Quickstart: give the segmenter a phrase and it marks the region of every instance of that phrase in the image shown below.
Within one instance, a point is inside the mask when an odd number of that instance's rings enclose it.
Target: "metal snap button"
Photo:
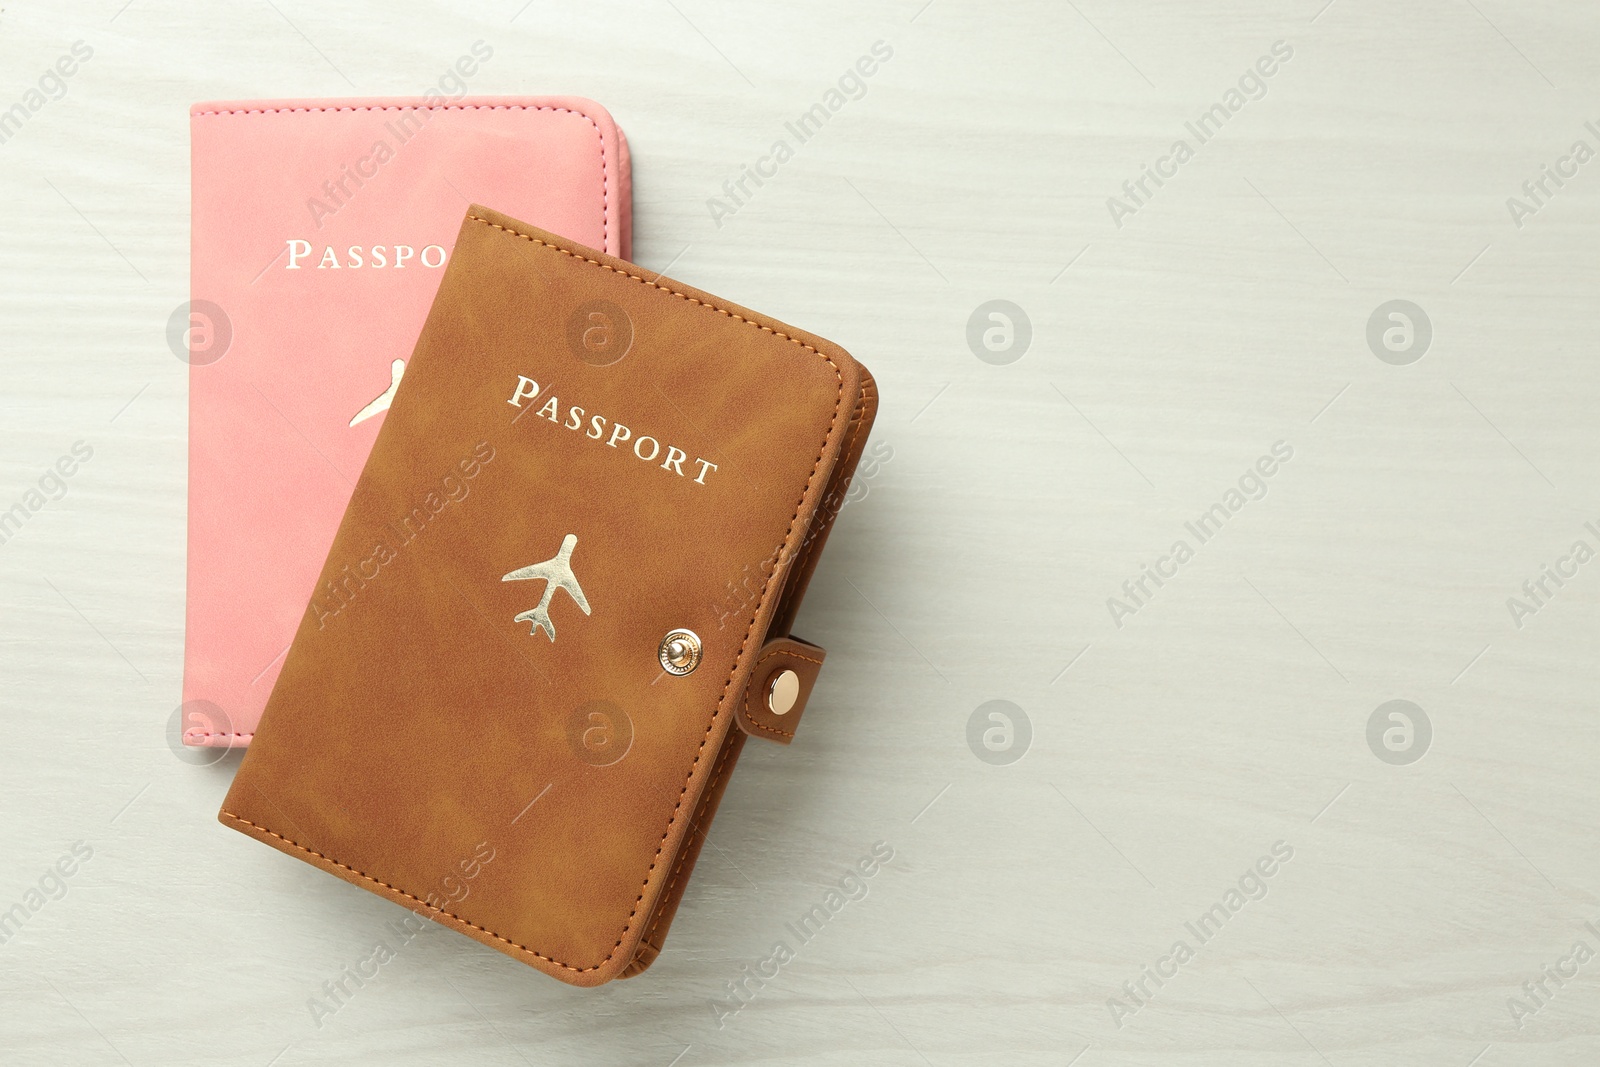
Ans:
[[[700,638],[692,631],[680,628],[669,631],[663,638],[658,649],[658,659],[663,669],[674,676],[684,676],[694,671],[700,663],[703,648]]]
[[[781,716],[790,711],[796,704],[800,690],[800,681],[795,670],[786,669],[777,674],[773,679],[769,688],[768,705],[774,714]]]

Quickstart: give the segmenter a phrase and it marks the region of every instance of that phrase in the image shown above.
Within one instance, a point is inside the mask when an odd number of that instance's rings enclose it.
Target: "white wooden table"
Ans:
[[[0,907],[26,916],[0,949],[0,1059],[9,1064],[667,1064],[1558,1065],[1600,1061],[1600,661],[1600,563],[1571,557],[1575,541],[1599,551],[1600,162],[1569,159],[1575,140],[1600,151],[1600,14],[1580,3],[1449,0],[1430,4],[908,0],[761,5],[702,0],[454,5],[19,1],[0,10],[0,113],[79,41],[93,51],[0,147],[0,512],[20,502],[29,516],[0,546]],[[396,934],[401,910],[222,829],[214,816],[237,759],[198,767],[175,756],[162,733],[179,699],[184,589],[186,368],[167,347],[166,319],[188,295],[187,105],[202,98],[418,94],[477,39],[493,45],[472,92],[587,94],[612,110],[634,147],[638,261],[841,342],[874,370],[884,396],[867,495],[846,507],[798,627],[832,652],[803,735],[791,749],[749,745],[664,954],[646,976],[593,991],[571,990],[446,930]],[[894,858],[742,1010],[718,1021],[727,988],[878,841]],[[804,144],[785,130],[879,42],[892,53]],[[397,957],[329,1014],[310,1006],[382,938]],[[707,203],[786,137],[794,155],[732,210]],[[93,453],[56,487],[46,474],[81,441]]]

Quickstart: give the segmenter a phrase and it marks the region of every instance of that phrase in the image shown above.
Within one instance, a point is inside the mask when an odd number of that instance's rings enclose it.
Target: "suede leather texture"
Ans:
[[[577,986],[639,973],[655,958],[746,735],[736,726],[754,670],[776,620],[790,621],[870,426],[876,395],[866,371],[837,345],[476,205],[469,209],[428,319],[337,535],[257,732],[219,815],[222,822]],[[662,636],[679,627],[696,632],[704,650],[694,672],[674,677],[657,658]],[[512,576],[562,551],[589,611],[567,590]],[[526,620],[542,606],[554,637]]]

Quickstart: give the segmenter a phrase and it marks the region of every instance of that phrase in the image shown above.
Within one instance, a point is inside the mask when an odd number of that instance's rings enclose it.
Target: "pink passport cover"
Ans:
[[[582,98],[465,98],[460,100],[374,99],[202,103],[191,109],[192,215],[187,603],[182,728],[185,745],[248,745],[383,417],[381,396],[394,380],[394,361],[409,359],[467,205],[481,202],[623,259],[630,255],[630,172],[626,141],[604,109]]]

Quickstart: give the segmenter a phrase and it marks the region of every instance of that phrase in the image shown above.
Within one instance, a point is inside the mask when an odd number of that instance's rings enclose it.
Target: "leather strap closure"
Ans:
[[[792,741],[809,697],[814,687],[826,654],[822,648],[790,636],[768,641],[760,651],[737,715],[739,725],[747,734],[784,744]]]

